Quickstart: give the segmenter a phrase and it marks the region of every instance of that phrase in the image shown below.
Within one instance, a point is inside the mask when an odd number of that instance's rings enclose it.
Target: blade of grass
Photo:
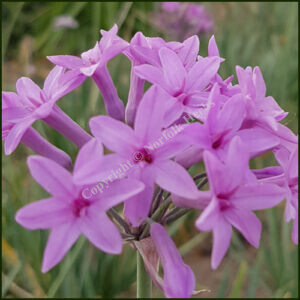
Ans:
[[[240,264],[240,267],[237,275],[233,283],[233,285],[229,298],[242,298],[242,294],[243,288],[245,281],[247,273],[247,263],[246,261],[242,261]]]
[[[52,299],[55,295],[57,291],[63,282],[67,274],[70,270],[84,245],[86,241],[84,237],[80,237],[80,238],[73,250],[65,259],[65,260],[58,275],[55,280],[50,287],[47,293],[47,297]]]
[[[12,3],[6,3],[6,6],[11,7],[10,12],[12,15],[10,20],[6,26],[6,28],[3,32],[2,39],[2,61],[4,59],[9,42],[12,32],[13,29],[16,22],[21,11],[23,6],[24,6],[25,2],[14,2]]]

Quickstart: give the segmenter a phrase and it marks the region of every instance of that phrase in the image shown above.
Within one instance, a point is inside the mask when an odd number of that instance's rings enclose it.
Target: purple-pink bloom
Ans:
[[[168,137],[173,128],[169,128],[168,131],[162,131],[163,125],[163,111],[160,100],[165,97],[165,92],[158,87],[152,86],[145,94],[139,106],[135,121],[134,129],[118,121],[106,116],[93,117],[90,121],[90,127],[93,134],[96,138],[102,141],[107,148],[115,153],[114,161],[111,161],[111,169],[114,170],[127,163],[129,167],[125,175],[130,178],[134,178],[144,183],[146,187],[144,191],[129,200],[125,202],[125,215],[134,226],[139,226],[143,220],[147,217],[152,201],[154,182],[162,188],[175,194],[181,196],[188,198],[193,198],[197,197],[198,193],[195,183],[184,168],[170,159],[187,146],[184,136],[180,136],[180,133],[173,133],[172,138]],[[84,178],[85,182],[101,180],[97,171],[99,167],[95,164],[89,168],[85,168]],[[81,176],[76,179],[82,181]]]
[[[16,86],[17,93],[9,92],[2,92],[2,114],[4,117],[4,122],[2,130],[2,136],[5,140],[4,148],[7,155],[12,153],[18,145],[25,133],[37,119],[41,119],[47,123],[47,117],[54,118],[58,113],[61,117],[61,123],[56,119],[56,126],[61,126],[63,131],[64,124],[68,124],[69,128],[73,127],[73,132],[76,136],[71,135],[70,132],[62,131],[73,141],[77,138],[80,145],[86,142],[90,137],[74,122],[56,106],[56,101],[79,86],[83,81],[85,77],[76,71],[71,71],[65,72],[65,69],[57,66],[51,70],[44,83],[43,89],[41,89],[30,79],[26,77],[22,77],[17,81]]]
[[[279,139],[267,132],[257,127],[255,128],[240,130],[246,114],[246,110],[244,100],[242,94],[237,94],[229,98],[221,95],[219,86],[216,82],[210,93],[208,101],[206,114],[203,114],[204,124],[194,123],[187,127],[184,132],[189,139],[192,146],[181,153],[176,157],[176,161],[187,167],[202,160],[202,151],[207,150],[216,155],[221,159],[226,155],[229,143],[234,136],[240,136],[251,157],[255,156],[271,149],[279,144]]]
[[[166,297],[171,298],[188,298],[192,296],[195,286],[195,277],[192,270],[189,266],[184,263],[174,243],[163,226],[157,223],[152,223],[150,229],[150,234],[155,246],[161,260],[162,265],[164,274],[163,277],[164,281],[163,287]]]
[[[199,230],[206,231],[213,231],[213,245],[211,265],[213,269],[217,268],[225,254],[229,246],[231,238],[233,226],[242,233],[249,243],[258,248],[261,230],[261,224],[259,220],[252,211],[270,208],[278,204],[284,197],[285,191],[276,185],[268,183],[256,182],[248,183],[247,174],[249,156],[239,137],[234,137],[229,146],[225,163],[223,163],[212,153],[205,151],[203,155],[209,181],[212,198],[210,202],[196,221],[196,225]],[[190,200],[189,204],[193,203]]]
[[[144,80],[138,76],[134,71],[134,67],[143,64],[148,63],[156,66],[160,66],[160,60],[158,54],[159,49],[163,47],[167,47],[175,50],[183,47],[182,46],[181,43],[172,42],[166,43],[163,39],[159,38],[155,38],[145,37],[141,32],[137,32],[131,40],[130,45],[123,53],[130,59],[132,64],[131,71],[130,82],[130,86],[127,104],[125,114],[125,119],[127,124],[133,127],[137,108],[142,98],[144,91]]]
[[[81,54],[81,58],[74,56],[68,55],[46,56],[54,64],[73,70],[77,70],[86,76],[91,76],[97,85],[102,95],[107,113],[111,116],[122,121],[124,118],[124,105],[121,99],[119,98],[115,87],[106,65],[109,60],[121,53],[128,47],[128,43],[119,37],[117,35],[118,28],[116,24],[108,31],[101,30],[102,37],[99,42],[97,42],[93,48]]]
[[[163,48],[159,50],[159,55],[162,66],[161,68],[145,64],[140,66],[135,67],[135,72],[142,78],[150,82],[163,88],[169,94],[169,99],[164,100],[169,107],[165,114],[165,126],[168,126],[181,117],[183,113],[187,113],[193,116],[195,114],[199,115],[199,111],[206,108],[209,93],[205,89],[208,85],[219,69],[220,61],[220,57],[212,57],[202,58],[191,66],[192,67],[187,71],[179,55],[167,48]]]
[[[96,194],[87,195],[85,190],[94,186],[78,185],[74,183],[72,175],[58,164],[46,158],[37,156],[31,156],[28,160],[28,165],[33,178],[53,197],[32,203],[20,209],[16,215],[16,221],[24,227],[31,230],[42,229],[51,229],[51,231],[44,254],[42,272],[46,272],[59,263],[81,234],[85,235],[90,242],[102,251],[113,254],[117,254],[121,253],[122,245],[122,238],[120,232],[111,220],[106,216],[106,211],[143,190],[144,185],[136,180],[126,179],[112,182],[109,187]],[[74,174],[78,173],[85,164],[90,162],[91,155],[103,156],[103,150],[102,145],[95,140],[92,140],[81,148],[76,161],[74,170]]]
[[[289,152],[285,147],[281,147],[273,150],[276,159],[280,166],[281,167],[268,167],[273,171],[267,176],[265,175],[261,180],[268,183],[273,183],[285,189],[286,206],[285,211],[285,219],[288,223],[290,220],[294,220],[292,235],[292,239],[296,245],[298,242],[298,146],[295,146],[293,151]],[[256,177],[258,175],[256,170]]]

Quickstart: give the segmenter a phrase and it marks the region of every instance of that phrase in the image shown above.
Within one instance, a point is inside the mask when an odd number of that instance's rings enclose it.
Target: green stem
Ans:
[[[145,269],[144,264],[142,257],[138,251],[137,252],[137,298],[151,298],[152,296],[152,282],[150,277]]]

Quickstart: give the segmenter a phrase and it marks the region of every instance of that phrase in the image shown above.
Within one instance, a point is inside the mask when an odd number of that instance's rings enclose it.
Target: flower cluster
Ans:
[[[164,227],[191,209],[202,211],[195,224],[200,231],[213,231],[213,243],[211,265],[213,269],[217,268],[229,247],[233,227],[240,232],[251,245],[258,248],[261,232],[261,223],[253,211],[271,208],[286,199],[286,221],[294,220],[292,236],[293,243],[298,243],[298,138],[292,131],[280,122],[287,115],[272,97],[266,95],[266,87],[260,68],[236,67],[238,84],[232,85],[233,75],[225,80],[218,74],[219,66],[225,60],[220,57],[214,37],[210,38],[207,57],[199,56],[199,39],[195,35],[181,42],[166,42],[162,39],[146,37],[140,32],[136,33],[129,43],[117,36],[117,25],[108,31],[101,30],[101,38],[92,49],[82,53],[80,58],[68,55],[48,56],[49,60],[56,65],[49,74],[42,89],[28,78],[20,78],[16,84],[17,93],[2,91],[2,137],[6,154],[11,154],[20,142],[29,147],[39,155],[29,157],[28,166],[33,177],[52,197],[24,206],[16,213],[16,221],[27,229],[51,229],[44,255],[42,271],[46,272],[59,263],[81,234],[102,251],[113,254],[121,254],[123,241],[131,242],[143,257],[146,268],[154,282],[162,289],[167,297],[191,297],[195,287],[195,277],[190,267],[185,264]],[[91,77],[99,88],[108,116],[95,116],[89,120],[91,135],[81,128],[56,105],[57,101],[83,83],[87,77]],[[106,65],[109,60],[122,53],[132,62],[130,87],[126,109],[118,94]],[[67,154],[47,141],[31,126],[39,118],[72,141],[79,149],[74,166]],[[261,169],[249,169],[249,160],[271,151],[279,164]],[[207,171],[192,178],[187,169],[202,161]],[[123,218],[113,207],[124,203]],[[163,269],[163,279],[159,277],[157,265],[160,258]],[[148,259],[149,247],[154,249],[156,259]],[[113,153],[104,155],[103,145]],[[153,84],[144,92],[145,81]],[[199,190],[208,182],[210,190]]]

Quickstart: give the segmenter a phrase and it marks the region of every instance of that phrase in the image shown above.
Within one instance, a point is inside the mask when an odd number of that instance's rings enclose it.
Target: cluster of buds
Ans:
[[[39,155],[29,156],[27,163],[32,176],[52,197],[23,206],[16,214],[16,221],[28,230],[51,229],[43,260],[42,271],[46,272],[59,263],[82,233],[97,248],[111,254],[121,254],[123,242],[130,242],[141,255],[146,268],[154,283],[169,297],[191,297],[195,288],[195,278],[191,268],[184,263],[174,243],[167,233],[165,227],[193,209],[201,212],[194,225],[201,231],[213,231],[211,266],[216,269],[227,252],[232,234],[232,227],[239,231],[251,245],[258,248],[261,232],[261,223],[253,211],[268,209],[286,200],[285,220],[293,222],[292,240],[298,244],[298,138],[291,130],[280,122],[287,115],[272,97],[266,95],[266,87],[260,68],[236,68],[238,84],[232,85],[233,75],[225,80],[218,74],[219,66],[225,60],[220,57],[214,36],[210,38],[207,57],[199,56],[199,40],[197,36],[192,36],[182,42],[166,42],[160,38],[145,37],[141,32],[136,33],[129,43],[117,36],[118,27],[114,25],[109,31],[100,30],[102,37],[95,47],[83,53],[78,57],[68,55],[48,56],[49,60],[56,65],[49,74],[42,89],[28,78],[20,78],[16,84],[16,92],[2,92],[2,136],[6,155],[11,154],[21,141]],[[108,116],[94,116],[89,121],[90,134],[84,130],[57,106],[56,101],[82,84],[90,76],[99,88]],[[126,108],[118,94],[106,65],[109,60],[122,53],[131,61],[130,87]],[[66,137],[78,147],[79,151],[74,165],[67,154],[47,141],[31,126],[39,118]],[[250,169],[249,161],[268,152],[272,153],[278,164],[260,169]],[[199,163],[204,163],[206,171],[192,178],[187,169]],[[158,274],[159,260],[163,268],[163,279]],[[123,214],[113,207],[124,204]],[[146,91],[144,86],[146,81],[152,85]],[[104,155],[104,146],[112,152]],[[204,189],[208,182],[209,189]]]

